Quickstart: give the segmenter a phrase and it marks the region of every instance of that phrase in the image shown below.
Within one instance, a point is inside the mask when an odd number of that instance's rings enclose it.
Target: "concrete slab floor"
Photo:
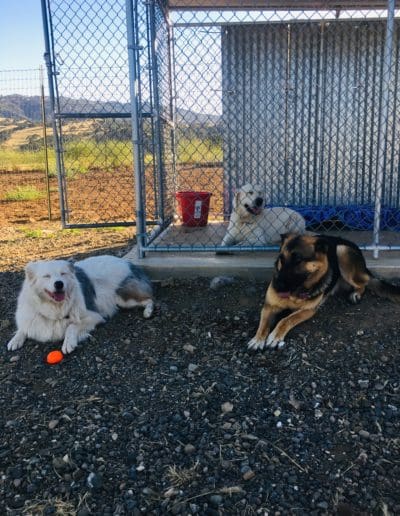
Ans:
[[[125,257],[134,263],[141,266],[152,279],[203,277],[230,276],[255,279],[270,279],[278,252],[272,251],[238,252],[231,255],[217,255],[213,252],[167,252],[147,251],[145,258],[139,259],[137,255],[137,250],[135,246]],[[155,244],[164,246],[173,245],[197,246],[208,245],[219,245],[225,232],[227,223],[212,222],[203,228],[188,228],[178,225],[172,225],[156,239]],[[368,268],[375,274],[384,277],[400,277],[400,251],[381,251],[378,259],[373,259],[372,252],[366,251],[364,255],[366,259]],[[361,243],[372,243],[372,233],[364,231],[342,231],[334,233],[361,244]],[[400,233],[382,232],[381,244],[392,244],[400,242]]]

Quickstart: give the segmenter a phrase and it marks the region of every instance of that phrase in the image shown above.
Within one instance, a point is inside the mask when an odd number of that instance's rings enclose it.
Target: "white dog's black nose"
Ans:
[[[61,281],[56,281],[54,284],[54,286],[56,291],[60,291],[63,290],[64,287],[64,283]]]
[[[263,198],[259,197],[258,196],[255,200],[255,206],[259,207],[262,206],[263,202]]]

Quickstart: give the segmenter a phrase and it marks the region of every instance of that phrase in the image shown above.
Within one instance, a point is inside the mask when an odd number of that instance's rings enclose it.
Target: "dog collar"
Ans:
[[[330,285],[332,281],[332,271],[330,268],[324,277],[323,277],[321,282],[315,286],[315,288],[309,291],[305,290],[300,291],[296,296],[302,299],[309,299],[317,297],[322,293],[326,292]]]
[[[322,281],[318,284],[311,290],[300,290],[296,292],[292,292],[288,291],[284,292],[276,292],[280,298],[286,299],[292,296],[301,299],[311,299],[319,296],[320,294],[325,292],[329,287],[331,283],[332,279],[332,271],[329,269],[326,275],[322,279]]]

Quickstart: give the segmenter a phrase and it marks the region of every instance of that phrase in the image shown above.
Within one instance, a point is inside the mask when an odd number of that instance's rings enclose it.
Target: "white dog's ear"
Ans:
[[[240,198],[240,190],[237,190],[234,195],[233,202],[233,210],[234,210],[238,207]]]
[[[32,282],[33,280],[36,276],[36,270],[37,266],[36,262],[29,262],[25,267],[25,274],[28,280]]]

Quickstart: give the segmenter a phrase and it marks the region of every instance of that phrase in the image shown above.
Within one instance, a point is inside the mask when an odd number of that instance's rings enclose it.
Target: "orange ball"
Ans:
[[[46,363],[50,365],[56,364],[62,361],[64,357],[63,353],[61,351],[57,350],[49,352],[46,358]]]

